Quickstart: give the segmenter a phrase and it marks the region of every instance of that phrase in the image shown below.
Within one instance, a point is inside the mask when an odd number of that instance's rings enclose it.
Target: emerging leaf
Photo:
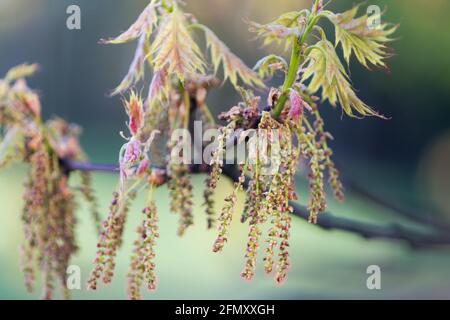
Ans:
[[[307,87],[311,93],[316,93],[321,87],[323,100],[328,100],[334,107],[338,101],[346,114],[350,116],[355,116],[354,111],[363,116],[381,116],[369,106],[359,99],[356,95],[352,87],[348,76],[344,68],[337,55],[333,45],[327,40],[320,40],[310,52],[308,56],[308,62],[303,75],[303,81],[312,78]]]
[[[149,103],[154,101],[152,100],[156,99],[166,97],[168,96],[168,92],[170,88],[169,76],[166,69],[162,69],[154,74],[149,88],[148,101]]]
[[[136,21],[130,26],[128,30],[119,35],[118,37],[107,40],[101,40],[102,43],[109,44],[119,44],[129,42],[134,40],[144,35],[150,36],[153,31],[153,29],[157,22],[157,14],[156,10],[159,5],[152,0],[148,6],[144,10],[140,15]]]
[[[236,87],[238,86],[238,76],[246,85],[264,87],[264,83],[259,79],[257,73],[252,70],[238,57],[219,39],[215,33],[205,26],[200,26],[205,33],[207,45],[211,53],[211,58],[216,74],[221,64],[223,65],[224,75],[225,80],[229,79],[232,84]]]
[[[148,57],[150,51],[148,41],[158,20],[157,11],[159,4],[152,0],[148,6],[144,10],[133,25],[126,31],[117,37],[109,40],[101,40],[102,43],[107,44],[119,44],[129,42],[139,38],[138,46],[137,47],[134,58],[130,66],[127,74],[118,87],[114,89],[111,95],[116,95],[124,92],[137,82],[141,80],[144,75],[145,61]]]
[[[111,95],[115,95],[123,93],[133,85],[141,80],[144,76],[145,66],[145,62],[148,56],[149,52],[149,47],[146,34],[142,34],[139,40],[137,48],[135,54],[134,58],[130,66],[127,74],[118,87],[115,88],[111,94]]]
[[[285,59],[279,56],[273,54],[267,56],[263,58],[258,61],[253,69],[259,72],[259,76],[262,78],[269,77],[273,77],[276,71],[281,70],[286,72],[288,69],[288,65]]]
[[[153,60],[154,71],[157,72],[163,69],[167,68],[168,74],[175,74],[182,82],[187,76],[199,73],[205,74],[205,64],[203,56],[198,46],[192,38],[188,30],[186,19],[182,12],[175,8],[174,11],[164,17],[157,36],[151,48],[151,54],[155,56]]]
[[[256,33],[259,38],[263,38],[264,40],[263,45],[269,45],[273,43],[280,44],[281,42],[291,38],[291,37],[300,35],[306,25],[306,21],[303,16],[303,11],[298,12],[294,10],[293,12],[289,12],[282,15],[275,20],[267,24],[261,24],[254,22],[249,21],[250,27],[250,31]]]
[[[36,64],[23,64],[12,68],[8,71],[5,77],[5,81],[8,82],[14,81],[23,78],[31,76],[38,70],[39,66]]]
[[[367,14],[355,19],[359,6],[357,6],[352,9],[341,14],[331,15],[328,16],[335,26],[335,31],[336,45],[341,43],[345,59],[349,63],[352,51],[360,63],[368,69],[368,62],[375,66],[386,67],[384,60],[389,56],[386,52],[386,43],[392,41],[390,36],[397,30],[398,26],[393,26],[384,22],[375,28],[368,25],[370,21]]]

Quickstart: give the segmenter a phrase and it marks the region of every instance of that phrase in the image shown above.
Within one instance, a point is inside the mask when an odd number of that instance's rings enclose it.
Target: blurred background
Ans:
[[[343,174],[382,198],[400,205],[424,216],[437,214],[450,221],[450,9],[450,2],[446,0],[413,0],[379,1],[365,1],[363,8],[375,4],[387,9],[384,19],[401,24],[396,42],[392,43],[396,55],[389,60],[390,69],[369,72],[354,61],[351,65],[352,78],[361,98],[391,120],[369,119],[359,120],[342,117],[340,110],[327,106],[323,108],[327,127],[335,137],[333,144],[336,159]],[[149,299],[224,299],[255,298],[280,299],[327,298],[339,299],[450,298],[450,248],[414,250],[402,243],[379,240],[367,241],[353,234],[335,231],[325,231],[300,220],[294,221],[291,244],[292,268],[287,283],[280,287],[263,274],[262,261],[258,266],[258,276],[251,284],[241,280],[239,274],[243,266],[247,229],[235,219],[229,244],[221,256],[210,252],[216,231],[207,231],[202,206],[202,176],[196,176],[196,224],[183,239],[176,237],[177,217],[169,213],[166,188],[158,189],[158,207],[161,218],[161,237],[157,248],[158,292],[145,295]],[[135,49],[135,44],[116,46],[98,45],[98,39],[117,35],[132,23],[146,5],[147,0],[0,0],[0,75],[4,74],[10,67],[25,62],[38,62],[42,69],[29,83],[40,91],[45,117],[60,116],[83,127],[82,144],[93,162],[115,163],[122,140],[118,131],[125,129],[125,116],[119,97],[109,98],[107,93],[118,84],[127,71]],[[285,11],[298,10],[311,5],[311,1],[289,0],[187,0],[187,7],[201,22],[209,26],[250,66],[275,48],[263,48],[248,31],[244,18],[266,23]],[[39,294],[26,294],[19,266],[18,247],[22,239],[20,220],[22,183],[26,167],[18,165],[0,172],[0,299],[35,299]],[[125,299],[126,276],[135,228],[141,217],[142,198],[137,200],[126,230],[125,243],[118,256],[118,267],[113,284],[94,293],[83,290],[72,292],[75,299]],[[407,225],[411,224],[392,211],[349,192],[346,204],[330,203],[330,210],[337,215],[383,224],[395,221]],[[84,284],[90,272],[95,252],[96,235],[85,204],[80,202],[78,235],[80,250],[72,262],[81,267]],[[208,104],[218,113],[237,103],[239,98],[228,84],[210,94]],[[94,181],[104,216],[117,180],[115,175],[95,174]],[[80,5],[82,12],[82,30],[71,31],[66,28],[66,8],[72,4]],[[382,290],[368,290],[366,286],[366,267],[376,264],[380,266],[382,273]],[[330,5],[330,9],[341,12],[359,1],[338,0]],[[232,183],[222,183],[216,196],[218,210]],[[301,202],[306,201],[306,186],[299,185]],[[241,195],[238,211],[243,208]]]

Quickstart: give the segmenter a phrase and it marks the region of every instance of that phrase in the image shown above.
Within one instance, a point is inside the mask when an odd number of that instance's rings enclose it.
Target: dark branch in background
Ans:
[[[96,164],[85,162],[80,162],[64,159],[62,160],[61,161],[62,167],[66,168],[69,172],[74,171],[98,172],[117,173],[119,173],[120,170],[118,165],[104,164]]]
[[[427,212],[414,212],[397,203],[392,202],[377,195],[371,192],[366,188],[354,180],[344,175],[343,179],[346,189],[355,194],[372,202],[376,204],[387,208],[411,220],[424,225],[431,226],[437,229],[444,231],[450,232],[450,223],[447,221],[439,217],[439,215],[426,213]]]
[[[393,223],[383,226],[371,223],[360,222],[355,220],[343,217],[339,217],[330,213],[324,213],[319,220],[317,225],[326,230],[339,230],[354,233],[361,236],[366,239],[374,239],[378,238],[383,239],[397,240],[406,242],[414,248],[423,248],[450,244],[450,232],[445,232],[442,226],[436,226],[437,228],[432,232],[419,231],[405,227],[397,223]],[[89,171],[108,172],[115,173],[119,172],[118,165],[105,165],[82,162],[78,162],[70,160],[62,160],[62,164],[68,172],[73,171]],[[307,208],[295,202],[290,202],[294,210],[293,215],[308,221],[309,214]],[[236,182],[240,175],[239,169],[233,165],[226,165],[223,169],[223,175]],[[385,203],[376,197],[365,191],[367,198],[392,210],[397,211],[389,203]],[[206,173],[210,169],[206,166],[191,166],[191,173]],[[414,216],[408,213],[407,216],[412,218]],[[248,181],[243,185],[248,186]]]

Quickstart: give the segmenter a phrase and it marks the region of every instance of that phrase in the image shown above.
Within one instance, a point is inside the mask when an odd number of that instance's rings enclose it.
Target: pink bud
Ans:
[[[290,97],[291,108],[289,112],[289,117],[295,121],[298,122],[300,118],[303,114],[303,107],[304,103],[303,100],[298,92],[294,90],[291,90]]]
[[[143,120],[144,116],[143,111],[143,104],[142,100],[135,94],[133,92],[128,103],[127,101],[127,106],[129,117],[129,127],[131,134],[136,135],[140,129],[143,125]]]

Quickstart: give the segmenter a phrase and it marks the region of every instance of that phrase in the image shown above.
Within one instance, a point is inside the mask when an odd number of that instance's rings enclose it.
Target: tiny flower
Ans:
[[[167,91],[169,84],[169,78],[166,69],[160,69],[162,70],[156,72],[154,75],[149,88],[148,101],[150,102],[158,98],[167,96]]]
[[[130,164],[136,163],[139,159],[141,154],[141,145],[139,141],[132,139],[127,145],[124,157],[124,162]]]
[[[121,191],[124,191],[125,182],[133,173],[129,171],[131,167],[139,160],[141,153],[141,145],[139,141],[135,139],[133,139],[123,146],[123,155],[121,151],[121,154],[119,160],[120,177]]]

